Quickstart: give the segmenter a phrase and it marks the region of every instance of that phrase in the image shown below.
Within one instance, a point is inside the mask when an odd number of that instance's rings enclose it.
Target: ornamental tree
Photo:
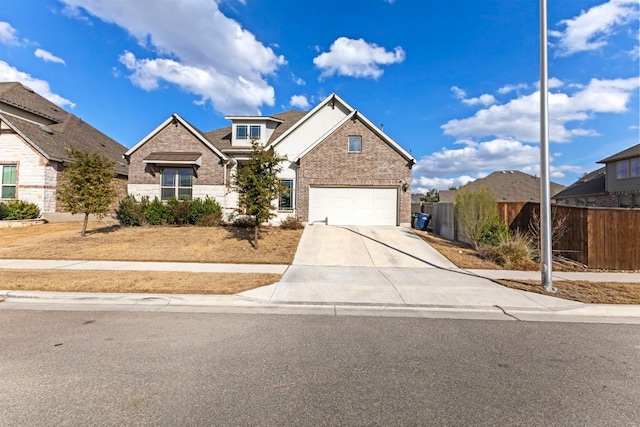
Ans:
[[[267,221],[275,216],[273,201],[277,199],[282,190],[282,185],[276,175],[282,170],[281,161],[285,159],[278,156],[273,149],[267,150],[256,141],[252,141],[252,150],[249,160],[239,165],[234,181],[236,187],[239,194],[239,210],[252,219],[254,226],[254,249],[258,250],[259,228],[260,224]]]
[[[74,214],[84,213],[84,218],[81,235],[85,236],[89,215],[93,214],[101,218],[108,214],[109,207],[116,193],[113,183],[115,172],[113,162],[102,154],[83,151],[69,146],[68,151],[72,159],[70,162],[66,162],[60,176],[60,186],[57,191],[57,197],[64,209]]]

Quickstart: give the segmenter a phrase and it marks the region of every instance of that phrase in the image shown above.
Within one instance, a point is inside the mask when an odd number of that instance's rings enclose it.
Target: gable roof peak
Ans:
[[[640,143],[639,143],[604,159],[597,162],[598,163],[609,163],[611,162],[640,156]]]
[[[228,157],[208,140],[206,136],[201,131],[184,119],[177,113],[173,113],[164,121],[131,148],[123,154],[123,158],[128,158],[136,151],[156,135],[162,130],[171,124],[177,125],[180,124],[186,128],[190,132],[206,146],[223,160],[228,160]]]

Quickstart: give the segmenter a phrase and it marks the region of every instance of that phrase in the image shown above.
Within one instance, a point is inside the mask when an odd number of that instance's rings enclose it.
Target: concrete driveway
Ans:
[[[472,273],[459,269],[431,247],[411,230],[401,227],[346,227],[314,225],[305,227],[294,261],[278,283],[241,293],[242,297],[279,303],[372,304],[395,306],[416,306],[461,307],[500,311],[495,307],[535,310],[553,308],[563,308],[580,304],[543,295],[532,294],[507,288]]]
[[[436,268],[457,268],[452,263],[426,243],[411,230],[403,227],[343,226],[312,225],[305,228],[292,265],[321,266],[365,267]]]

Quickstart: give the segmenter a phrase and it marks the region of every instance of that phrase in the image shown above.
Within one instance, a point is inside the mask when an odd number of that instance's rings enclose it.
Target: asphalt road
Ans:
[[[135,312],[79,312],[0,310],[0,426],[70,425],[237,425],[256,426],[387,425],[640,425],[640,330],[637,325],[616,325],[356,317],[241,315]]]

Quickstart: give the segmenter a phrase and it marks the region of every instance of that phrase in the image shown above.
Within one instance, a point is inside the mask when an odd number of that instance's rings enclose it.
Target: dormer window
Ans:
[[[261,126],[257,125],[236,125],[236,140],[244,140],[248,139],[255,140],[260,140],[261,136]]]
[[[243,140],[247,139],[248,137],[248,126],[246,125],[238,125],[236,128],[236,139]]]
[[[250,128],[250,139],[254,140],[259,140],[261,136],[261,127],[257,125],[251,125]]]

